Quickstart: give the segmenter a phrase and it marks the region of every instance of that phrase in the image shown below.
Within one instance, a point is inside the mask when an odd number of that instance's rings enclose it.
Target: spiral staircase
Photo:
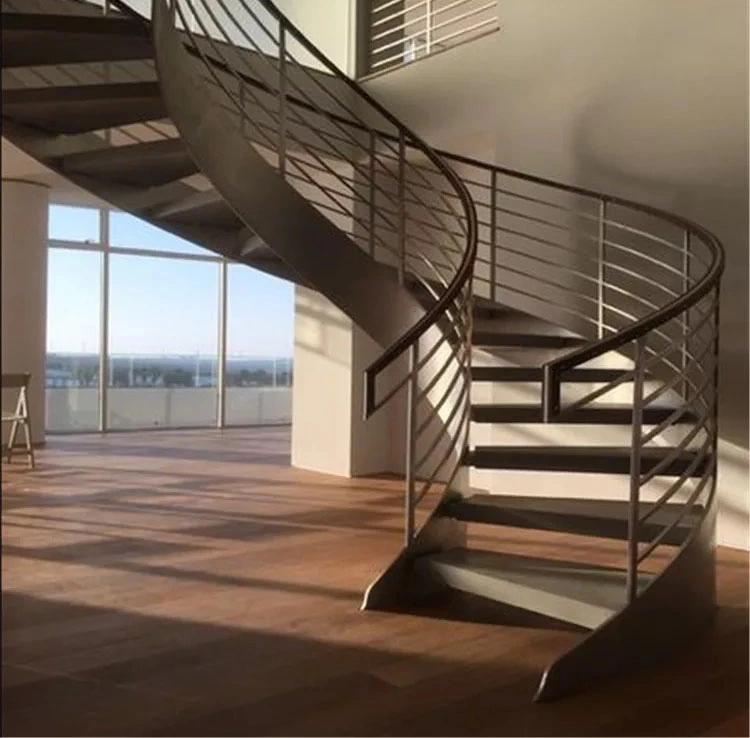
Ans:
[[[141,17],[126,0],[110,0],[103,8],[78,0],[3,0],[3,135],[30,155],[115,206],[231,259],[321,291],[386,350],[364,373],[365,417],[394,402],[402,413],[405,436],[404,547],[366,592],[363,608],[400,608],[449,589],[572,623],[587,631],[578,644],[547,668],[536,698],[554,699],[686,647],[710,620],[715,600],[714,548],[716,470],[718,313],[723,251],[715,237],[698,225],[651,207],[434,150],[331,64],[269,0],[154,0],[152,18]],[[555,537],[545,558],[470,546],[469,531],[480,525],[501,544],[509,529],[561,533],[622,542],[620,566],[571,561]],[[545,478],[538,495],[512,494],[515,485]],[[520,428],[537,444],[507,443]]]

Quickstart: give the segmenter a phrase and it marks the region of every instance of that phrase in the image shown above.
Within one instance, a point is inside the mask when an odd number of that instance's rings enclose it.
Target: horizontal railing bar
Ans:
[[[451,453],[456,453],[456,445],[454,443],[449,445],[444,456],[434,469],[431,476],[426,483],[418,497],[419,501],[423,498],[427,491],[434,481],[435,478],[446,462],[450,457]],[[466,425],[468,438],[468,432],[470,413],[470,404],[466,401],[455,435],[458,436]]]
[[[459,367],[448,384],[448,386],[444,391],[438,402],[432,405],[425,418],[419,425],[416,432],[416,437],[419,438],[435,417],[439,417],[440,410],[444,404],[450,397],[456,383],[462,376],[465,380],[464,370],[466,365],[467,353],[465,350],[458,359]]]
[[[660,509],[680,490],[687,480],[691,478],[694,472],[703,461],[707,452],[711,449],[712,440],[710,435],[704,442],[700,450],[694,458],[681,474],[655,502],[651,503],[645,512],[640,518],[639,522],[642,524],[646,522]]]
[[[678,374],[661,386],[653,391],[646,397],[642,400],[642,404],[645,408],[647,406],[684,380],[683,374]],[[691,359],[688,365],[692,368],[696,367],[714,347],[712,341],[709,341],[707,345],[699,356]],[[684,371],[688,371],[688,367],[685,367]]]
[[[459,391],[459,397],[456,402],[448,417],[444,422],[444,428],[449,428],[451,423],[455,417],[458,410],[461,406],[462,401],[467,392],[467,383],[464,383]],[[437,433],[435,437],[425,453],[424,451],[415,465],[416,468],[421,468],[425,460],[430,457],[432,453],[444,437],[441,433]]]
[[[606,239],[603,245],[629,254],[635,257],[648,261],[655,266],[664,270],[672,273],[681,278],[684,276],[681,270],[633,248],[625,246],[616,242]],[[611,262],[606,262],[608,266]]]
[[[641,487],[646,484],[668,467],[687,447],[699,432],[705,428],[708,418],[703,418],[700,422],[695,424],[691,430],[685,435],[679,444],[672,449],[669,453],[646,472],[641,475],[639,483]]]
[[[375,28],[389,21],[404,15],[409,12],[413,12],[414,10],[426,5],[427,0],[420,0],[420,1],[411,6],[402,9],[396,12],[372,22],[370,27]],[[377,9],[373,9],[373,15],[378,12],[381,12],[382,8]],[[423,19],[425,15],[418,16]]]
[[[710,476],[704,476],[696,486],[695,490],[691,494],[674,520],[668,525],[663,528],[660,532],[638,556],[638,564],[644,560],[659,546],[661,542],[692,510],[698,497],[703,490]]]
[[[647,433],[641,436],[640,442],[644,445],[648,443],[677,421],[681,417],[692,409],[693,402],[703,397],[705,391],[713,379],[709,376],[699,389],[693,396],[690,402],[679,406],[669,417],[665,419]],[[711,403],[706,401],[706,413],[710,408]]]
[[[491,18],[468,27],[437,38],[432,41],[432,45],[439,45],[459,36],[470,33],[485,27],[491,24],[497,23],[497,18]]]
[[[371,64],[371,68],[375,69],[386,65],[393,61],[403,59],[404,54],[403,50],[401,53],[394,55],[383,60],[379,60]],[[425,43],[414,47],[410,50],[413,54],[427,48]]]

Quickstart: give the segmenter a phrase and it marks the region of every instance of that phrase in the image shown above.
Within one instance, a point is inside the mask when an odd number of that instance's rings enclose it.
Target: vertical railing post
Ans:
[[[406,446],[405,473],[405,545],[410,546],[414,536],[414,503],[416,440],[416,416],[417,376],[419,359],[417,339],[411,346],[409,350],[407,393]]]
[[[398,247],[399,259],[398,274],[399,282],[402,286],[405,282],[406,264],[406,214],[405,191],[405,162],[406,150],[404,133],[400,130],[399,135],[398,158]]]
[[[689,395],[689,384],[687,374],[689,362],[689,354],[688,337],[690,325],[689,307],[684,310],[682,321],[683,337],[681,357],[681,367],[683,376],[682,389],[683,400],[687,400]],[[683,235],[682,262],[682,294],[684,294],[689,290],[690,284],[690,256],[691,238],[690,231],[686,229]]]
[[[714,362],[713,373],[713,390],[712,394],[713,404],[713,430],[714,436],[712,440],[714,485],[717,483],[716,476],[718,461],[718,441],[719,437],[718,430],[719,400],[719,364],[720,332],[720,299],[721,289],[718,283],[715,292],[714,325],[713,348],[713,358]]]
[[[493,169],[491,175],[490,218],[490,276],[490,298],[493,303],[496,299],[496,262],[497,256],[496,252],[497,240],[497,172]]]
[[[644,379],[645,371],[645,337],[639,337],[635,343],[635,360],[633,394],[630,472],[630,481],[628,515],[627,592],[628,602],[632,602],[637,597],[638,579],[639,508],[639,499],[641,479],[641,463]]]
[[[542,405],[543,417],[543,423],[550,423],[558,413],[560,409],[561,396],[559,375],[554,371],[552,366],[544,364],[543,369]]]
[[[432,37],[432,0],[425,0],[425,52],[427,56],[431,53]]]
[[[368,199],[369,205],[369,219],[368,224],[369,228],[368,241],[369,252],[370,256],[374,258],[375,252],[375,225],[376,203],[376,153],[377,141],[375,131],[370,130],[369,161],[369,195]]]
[[[278,154],[279,168],[279,172],[284,178],[286,170],[287,109],[286,93],[287,85],[286,50],[286,33],[284,25],[280,21],[279,32],[279,144],[279,150]]]
[[[228,263],[226,259],[222,259],[219,266],[219,290],[218,347],[217,388],[217,428],[224,428],[226,424],[226,394],[227,330],[227,283]]]
[[[99,398],[98,431],[103,432],[107,430],[108,403],[108,367],[110,362],[109,355],[109,286],[110,254],[109,243],[110,239],[109,208],[101,208],[99,212],[100,222],[100,245],[102,249],[100,267],[100,335]]]
[[[606,255],[606,235],[607,203],[605,199],[600,199],[599,204],[598,227],[598,250],[597,297],[597,339],[603,338],[604,332],[605,265]]]

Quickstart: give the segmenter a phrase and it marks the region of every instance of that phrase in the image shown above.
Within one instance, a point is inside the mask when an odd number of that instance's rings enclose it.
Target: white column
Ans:
[[[295,290],[295,338],[292,425],[292,463],[295,467],[347,477],[393,471],[399,468],[399,452],[403,442],[403,425],[393,421],[389,408],[384,408],[366,421],[362,420],[363,371],[383,350],[327,299],[315,291],[297,286]]]
[[[2,222],[0,246],[1,262],[2,317],[1,330],[2,373],[32,372],[29,400],[34,444],[44,442],[45,420],[45,379],[48,213],[49,198],[47,186],[22,180],[2,179]],[[3,392],[3,409],[11,403],[10,392]]]

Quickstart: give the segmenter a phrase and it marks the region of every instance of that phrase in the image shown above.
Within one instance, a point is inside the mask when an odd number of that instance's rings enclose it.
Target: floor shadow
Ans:
[[[288,735],[694,735],[718,726],[735,726],[720,735],[742,735],[747,713],[747,651],[737,651],[748,636],[737,624],[748,610],[728,607],[712,640],[680,655],[678,662],[560,701],[541,705],[530,702],[539,677],[538,663],[560,650],[560,638],[546,633],[483,658],[481,650],[493,651],[492,634],[465,643],[466,659],[456,660],[408,646],[429,623],[415,629],[413,619],[399,622],[401,636],[387,641],[361,633],[357,646],[335,637],[320,639],[255,627],[242,628],[205,622],[210,612],[189,612],[181,619],[132,612],[114,607],[99,607],[5,591],[3,595],[3,733],[7,735],[179,735],[183,736]],[[376,624],[380,613],[362,613]]]
[[[137,614],[114,608],[97,608],[8,592],[3,594],[3,626],[5,635],[2,728],[5,735],[196,735],[366,735],[399,733],[399,722],[420,712],[417,702],[412,709],[402,700],[408,690],[384,676],[392,664],[403,662],[403,654],[382,644],[351,646],[249,628],[245,629]],[[453,670],[470,672],[476,684],[490,685],[507,669],[501,664],[471,669],[424,653],[409,656],[411,673],[422,670],[428,679]],[[26,663],[40,652],[15,633],[23,634],[25,626],[54,623],[61,636],[69,630],[69,638],[48,646],[43,667]],[[533,668],[521,668],[514,663],[507,672],[530,700],[537,677]],[[105,649],[101,632],[107,630],[113,642]],[[77,624],[89,624],[89,629],[79,629]]]

